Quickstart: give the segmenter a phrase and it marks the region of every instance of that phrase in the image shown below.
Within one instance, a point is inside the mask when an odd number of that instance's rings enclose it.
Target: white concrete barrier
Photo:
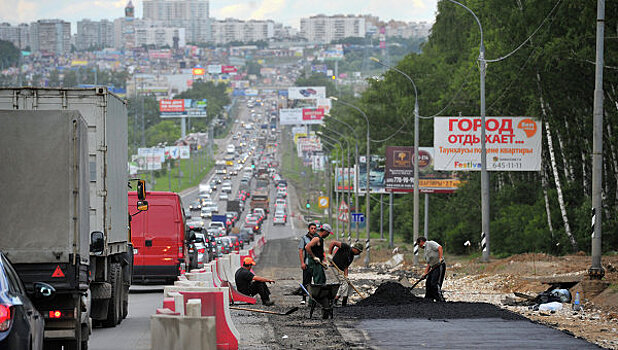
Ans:
[[[150,334],[151,332],[151,349],[154,350],[217,350],[216,317],[188,317],[157,314],[151,317]]]

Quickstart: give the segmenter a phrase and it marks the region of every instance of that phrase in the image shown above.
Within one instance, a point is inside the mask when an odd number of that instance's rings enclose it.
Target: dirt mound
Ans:
[[[413,295],[410,290],[399,283],[390,281],[388,281],[381,284],[374,293],[365,299],[364,299],[355,304],[361,306],[376,306],[399,305],[414,303],[425,302],[425,298],[419,298]]]

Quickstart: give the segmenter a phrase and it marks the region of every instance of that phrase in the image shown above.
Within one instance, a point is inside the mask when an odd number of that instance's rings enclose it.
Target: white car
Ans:
[[[219,196],[219,200],[220,200],[224,201],[223,200],[227,201],[229,198],[229,196],[227,192],[224,192],[222,191]]]
[[[222,184],[221,191],[224,192],[231,193],[232,191],[232,184],[228,182],[226,182]]]
[[[283,212],[276,212],[274,216],[273,217],[273,225],[282,224],[280,225],[285,225],[287,217],[286,216]]]

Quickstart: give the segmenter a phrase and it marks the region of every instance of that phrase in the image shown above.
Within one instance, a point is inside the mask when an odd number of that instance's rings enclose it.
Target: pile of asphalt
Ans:
[[[351,306],[340,308],[335,311],[336,317],[344,317],[364,319],[420,318],[427,319],[501,318],[507,320],[527,320],[523,316],[500,308],[494,305],[487,303],[455,302],[435,302],[414,296],[409,289],[398,283],[389,281],[382,283],[372,295]]]
[[[398,305],[414,303],[427,302],[426,299],[417,297],[412,294],[409,289],[396,282],[388,281],[382,283],[373,294],[355,304],[358,306],[379,306]]]

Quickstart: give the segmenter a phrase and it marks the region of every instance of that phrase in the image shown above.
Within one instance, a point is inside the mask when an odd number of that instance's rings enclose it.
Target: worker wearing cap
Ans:
[[[308,265],[309,256],[305,249],[306,245],[317,235],[317,227],[315,223],[310,223],[308,226],[308,232],[300,239],[298,248],[299,250],[299,257],[301,264],[303,285],[306,289],[311,282],[312,276],[312,271]],[[300,293],[303,298],[301,302],[304,305],[306,302],[306,294],[302,292],[302,289],[300,289]]]
[[[424,237],[419,237],[416,242],[418,246],[424,250],[424,257],[427,264],[424,276],[426,276],[426,291],[425,298],[442,302],[445,301],[441,291],[446,269],[446,265],[443,256],[443,249],[441,245],[434,241],[429,241]]]
[[[325,263],[324,262],[324,240],[328,235],[332,234],[332,230],[329,224],[323,224],[318,230],[318,235],[313,238],[306,246],[305,249],[309,256],[308,262],[309,262],[308,266],[311,270],[314,284],[326,284],[326,276],[324,270]]]
[[[243,260],[243,266],[236,271],[235,276],[236,288],[242,293],[251,296],[258,294],[260,295],[262,302],[265,306],[270,306],[274,304],[270,299],[270,292],[266,284],[267,283],[274,283],[274,280],[255,275],[250,271],[252,267],[256,265],[255,261],[250,257],[245,257]]]
[[[363,244],[359,242],[354,243],[351,246],[343,242],[333,241],[329,247],[329,253],[327,257],[339,270],[343,271],[344,276],[348,277],[348,270],[355,257],[361,254],[363,250]],[[336,296],[335,301],[339,300],[341,297],[343,307],[347,305],[348,298],[351,292],[348,282],[345,278],[341,278],[340,281],[341,285]],[[334,257],[332,254],[335,247],[337,247]]]

